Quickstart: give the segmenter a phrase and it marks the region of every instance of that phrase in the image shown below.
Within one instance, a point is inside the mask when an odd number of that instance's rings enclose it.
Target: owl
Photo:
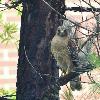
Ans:
[[[69,35],[69,31],[63,29],[61,30],[58,28],[56,35],[54,36],[51,42],[51,51],[54,56],[54,57],[57,62],[58,67],[59,65],[59,69],[61,69],[62,73],[61,75],[65,75],[72,71],[73,71],[73,69],[77,66],[77,62],[73,60],[78,58],[76,58],[77,56],[77,54],[75,54],[76,48],[75,46],[74,48],[74,42],[72,42]],[[82,86],[81,85],[80,78],[79,76],[70,81],[70,86],[72,90],[76,90],[74,89],[80,90]]]

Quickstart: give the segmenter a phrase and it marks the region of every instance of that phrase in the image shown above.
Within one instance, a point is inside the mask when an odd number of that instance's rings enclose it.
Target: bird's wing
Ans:
[[[71,58],[72,62],[74,66],[74,68],[79,66],[79,62],[78,51],[77,46],[75,42],[76,41],[74,41],[70,39],[69,38],[68,45],[68,49],[70,53],[69,54]],[[73,68],[73,67],[72,66],[72,68]]]
[[[77,71],[75,70],[77,66],[78,68],[79,66],[79,60],[78,53],[77,46],[75,42],[76,41],[69,40],[68,45],[69,50],[71,59],[72,61],[72,65],[70,69],[69,68],[69,72],[72,71]],[[82,85],[80,80],[80,76],[78,76],[73,79],[72,80],[71,82],[70,80],[70,86],[72,90],[76,90],[74,89],[79,90],[83,89],[82,88]]]
[[[67,72],[68,66],[69,68],[71,64],[70,60],[71,61],[70,59],[69,52],[67,47],[68,43],[68,39],[65,37],[63,38],[56,35],[55,35],[52,41],[51,42],[51,50],[57,62],[57,63],[60,67],[61,68],[65,69]]]

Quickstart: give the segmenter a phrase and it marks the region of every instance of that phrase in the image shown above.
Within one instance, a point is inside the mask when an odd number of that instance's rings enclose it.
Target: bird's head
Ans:
[[[67,37],[68,35],[68,34],[67,30],[59,30],[58,28],[57,34],[58,36],[63,37]]]
[[[67,37],[72,38],[73,37],[75,32],[75,28],[71,27],[74,25],[70,22],[65,20],[64,22],[63,20],[63,25],[58,27],[56,34],[57,35],[61,37]]]

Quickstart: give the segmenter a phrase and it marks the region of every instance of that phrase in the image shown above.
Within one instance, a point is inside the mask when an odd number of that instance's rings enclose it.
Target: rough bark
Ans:
[[[17,74],[17,84],[16,82],[17,90],[17,94],[16,99],[19,100],[59,100],[59,86],[64,85],[72,79],[79,75],[79,73],[72,72],[65,76],[59,78],[58,72],[59,70],[53,57],[50,50],[50,43],[52,39],[59,24],[59,19],[61,18],[55,11],[51,9],[53,7],[54,9],[62,14],[64,14],[65,8],[64,4],[64,0],[45,0],[49,2],[52,7],[50,7],[43,2],[43,0],[22,0],[23,4],[23,10],[21,18],[21,26],[20,37],[19,52],[19,56]]]
[[[58,94],[59,87],[56,83],[58,76],[58,69],[51,53],[50,48],[50,42],[53,37],[57,27],[58,23],[58,15],[54,12],[41,0],[23,0],[23,10],[21,18],[21,28],[20,35],[19,54],[18,66],[17,75],[17,84],[16,82],[17,90],[17,95],[16,99],[19,100],[57,100],[59,99]],[[54,4],[58,1],[56,0],[54,2],[51,0],[50,2],[53,7],[56,6],[58,6]]]

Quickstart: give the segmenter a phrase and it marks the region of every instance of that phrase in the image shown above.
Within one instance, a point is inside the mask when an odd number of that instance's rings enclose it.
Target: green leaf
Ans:
[[[22,5],[21,3],[19,6],[17,6],[18,11],[17,9],[17,15],[21,16],[22,14],[22,8],[23,10]]]
[[[88,59],[92,65],[93,64],[96,68],[99,67],[100,67],[100,57],[96,55],[98,54],[95,53],[91,53],[90,55],[89,53]]]
[[[9,96],[8,99],[11,100],[16,100],[16,97],[12,95],[16,95],[16,91],[14,90],[8,90],[0,89],[0,96],[4,96],[8,95]]]
[[[2,26],[3,22],[3,14],[4,13],[0,12],[0,26]]]
[[[71,89],[67,87],[67,88],[64,92],[63,90],[63,94],[60,96],[62,96],[64,100],[73,100],[74,96],[73,98],[72,90]]]
[[[12,34],[17,32],[18,29],[16,24],[12,23],[5,23],[4,26],[4,31],[3,29],[4,34],[8,35],[8,36],[12,35]]]
[[[6,38],[2,40],[1,43],[2,43],[6,42],[10,39]]]
[[[100,82],[96,82],[94,83],[93,83],[90,89],[92,89],[90,90],[96,93],[100,94]]]

